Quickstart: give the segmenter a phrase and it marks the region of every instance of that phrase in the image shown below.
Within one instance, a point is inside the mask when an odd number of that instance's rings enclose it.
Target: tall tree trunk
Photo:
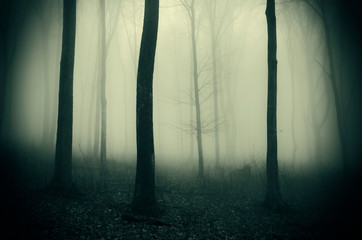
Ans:
[[[281,197],[279,184],[278,165],[278,161],[277,154],[278,156],[277,139],[277,57],[276,17],[275,14],[275,0],[267,0],[266,14],[268,34],[268,86],[267,109],[267,156],[266,163],[267,185],[267,190],[265,202],[265,205],[270,208],[278,208],[281,204]]]
[[[321,164],[322,162],[322,157],[321,153],[322,143],[321,132],[322,128],[319,126],[314,126],[314,130],[315,148],[315,159],[317,163]]]
[[[87,141],[88,150],[91,154],[92,150],[94,154],[94,148],[93,150],[94,145],[92,145],[92,128],[93,130],[95,125],[93,125],[91,124],[94,118],[94,122],[96,121],[96,117],[95,114],[97,107],[97,100],[98,102],[97,94],[98,96],[97,92],[99,89],[97,84],[99,81],[99,70],[98,65],[99,67],[99,61],[96,60],[95,63],[94,71],[93,75],[94,77],[92,85],[91,93],[90,106],[89,115],[88,134],[88,143]]]
[[[8,39],[9,23],[11,4],[11,0],[6,0],[1,2],[0,15],[0,71],[0,148],[4,141],[4,128],[3,124],[5,116],[5,108],[6,94],[8,78]]]
[[[100,81],[97,81],[96,92],[96,100],[95,105],[96,109],[95,114],[95,131],[94,138],[93,155],[97,157],[97,158],[99,157],[100,141],[100,132],[101,124],[100,126],[101,116],[101,108],[100,89]]]
[[[106,130],[107,124],[107,111],[106,88],[106,63],[107,59],[106,46],[106,39],[105,6],[105,2],[104,0],[100,0],[101,14],[101,27],[102,31],[101,36],[102,34],[101,41],[101,59],[102,57],[101,64],[101,149],[100,153],[101,161],[101,176],[104,175],[104,172],[106,168],[106,140],[107,128]]]
[[[190,71],[190,112],[190,126],[192,127],[190,137],[190,160],[193,160],[194,158],[194,145],[195,147],[194,126],[195,121],[194,118],[194,103],[196,104],[194,101],[194,97],[195,95],[193,91],[194,85],[194,81],[193,76],[194,76],[193,72]],[[190,69],[193,69],[194,64],[193,61],[190,61]],[[192,52],[192,48],[191,51],[191,56],[193,56]]]
[[[194,90],[195,103],[196,115],[196,125],[198,150],[199,160],[199,165],[198,176],[203,179],[204,173],[204,169],[203,150],[202,141],[201,120],[201,116],[200,103],[199,96],[198,75],[197,59],[196,42],[196,38],[195,17],[195,11],[194,6],[195,0],[192,0],[190,8],[191,14],[190,24],[191,24],[192,51],[193,61],[193,68]]]
[[[288,40],[289,40],[287,45],[288,53],[288,57],[291,74],[290,79],[291,77],[291,87],[292,103],[291,126],[292,142],[293,146],[292,155],[292,168],[294,169],[295,166],[296,154],[298,146],[297,147],[295,128],[295,117],[296,113],[295,108],[296,108],[295,91],[295,69],[294,58],[293,60],[294,54],[293,49],[291,45],[292,40],[290,36],[290,32],[288,28],[288,36],[289,36]]]
[[[56,92],[58,92],[58,89],[59,85],[55,84],[53,86],[53,96],[51,97],[52,103],[51,110],[50,131],[49,136],[50,134],[50,140],[49,144],[50,144],[52,150],[55,149],[56,136],[57,126],[57,103],[58,105]],[[60,58],[62,44],[61,39],[61,37],[62,33],[60,29],[58,32],[56,44],[56,51],[55,58],[56,60]],[[55,73],[53,73],[52,77],[57,78],[57,71],[59,66],[57,62],[55,60],[55,65],[54,69],[56,69]],[[61,19],[61,11],[57,11],[57,19]],[[61,9],[61,4],[60,0],[57,4],[58,9]],[[61,27],[57,25],[62,23],[58,23],[56,26],[60,28]]]
[[[345,136],[345,132],[343,126],[343,119],[342,114],[341,103],[338,89],[336,79],[336,75],[335,71],[333,54],[331,38],[330,30],[328,21],[325,10],[324,1],[322,1],[320,6],[321,8],[321,15],[325,33],[329,63],[329,67],[330,71],[329,77],[331,82],[334,96],[334,101],[336,110],[337,120],[337,124],[340,142],[341,146],[343,166],[345,174],[348,172],[348,162],[349,162],[347,149],[347,145]]]
[[[49,122],[50,116],[50,86],[49,81],[50,83],[49,66],[49,42],[48,38],[49,32],[47,24],[44,20],[43,18],[41,19],[42,23],[42,30],[43,52],[43,62],[44,70],[43,74],[44,80],[44,96],[43,109],[44,107],[43,114],[43,132],[42,139],[44,144],[46,145],[50,143],[50,120]]]
[[[190,160],[193,160],[194,156],[194,128],[193,130],[194,124],[194,113],[193,102],[194,100],[192,96],[193,92],[193,85],[194,80],[193,77],[193,73],[191,73],[190,80],[190,116],[190,125],[192,128],[192,130],[190,136],[190,157],[189,155]],[[191,63],[191,70],[193,67],[193,63]]]
[[[139,59],[137,78],[136,118],[137,152],[137,162],[135,188],[132,206],[133,210],[145,214],[151,214],[154,212],[156,204],[155,193],[155,164],[154,145],[153,122],[153,78],[155,55],[158,29],[159,9],[159,0],[145,0],[144,20]]]
[[[177,94],[176,93],[177,102],[179,102],[181,101],[180,94],[180,90],[179,92],[180,87],[179,80],[180,82],[178,68],[179,64],[177,52],[176,47],[174,48],[175,64],[175,79],[176,83],[175,83]],[[183,154],[184,150],[183,141],[182,130],[181,128],[179,129],[178,146],[180,146],[180,156],[182,160],[183,158]],[[182,105],[180,104],[178,104],[178,118],[181,125],[183,119],[182,116]],[[174,46],[178,46],[177,45],[176,42],[175,31],[173,35],[173,40]]]
[[[73,82],[74,62],[76,27],[76,0],[64,0],[63,7],[63,25],[62,50],[60,67],[59,90],[58,119],[56,147],[55,164],[52,186],[61,190],[69,190],[72,186],[72,147],[73,113]]]
[[[219,123],[218,114],[218,94],[217,73],[217,62],[216,57],[217,37],[215,33],[215,22],[214,18],[211,17],[211,42],[212,62],[213,83],[214,99],[214,116],[215,136],[215,151],[216,163],[216,167],[219,167],[220,163],[220,157],[219,138],[219,131],[218,127]]]

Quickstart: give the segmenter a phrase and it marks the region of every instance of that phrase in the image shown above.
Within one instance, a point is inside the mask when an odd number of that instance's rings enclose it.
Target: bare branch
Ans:
[[[310,7],[311,7],[318,16],[322,18],[322,14],[320,9],[319,11],[310,1],[311,0],[301,0],[304,2]],[[320,8],[320,5],[319,6]]]
[[[320,62],[316,59],[314,59],[319,65],[325,74],[330,78],[331,77],[330,74]]]

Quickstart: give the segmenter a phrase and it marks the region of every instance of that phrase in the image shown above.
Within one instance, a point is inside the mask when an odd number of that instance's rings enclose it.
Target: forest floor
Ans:
[[[82,167],[73,173],[74,181],[79,193],[65,196],[55,195],[43,190],[27,190],[26,193],[17,194],[17,201],[13,203],[15,211],[8,213],[11,217],[6,227],[9,236],[25,236],[29,239],[185,239],[338,239],[343,238],[344,230],[334,205],[327,207],[328,199],[331,195],[320,193],[321,188],[328,192],[327,184],[315,181],[301,174],[281,175],[281,183],[283,196],[290,208],[283,212],[275,212],[265,209],[262,205],[264,194],[264,178],[261,170],[244,175],[234,170],[225,170],[209,171],[203,182],[198,180],[194,171],[185,172],[181,170],[163,168],[157,171],[156,181],[157,185],[156,191],[157,201],[163,214],[156,218],[133,218],[125,217],[132,199],[134,176],[134,167],[126,166],[119,164],[113,164],[107,178],[101,182],[95,173],[96,169]],[[328,210],[335,211],[335,218],[329,220]]]

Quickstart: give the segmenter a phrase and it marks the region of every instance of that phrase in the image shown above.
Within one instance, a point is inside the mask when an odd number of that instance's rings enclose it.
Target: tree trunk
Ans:
[[[176,49],[176,47],[174,48],[175,64],[175,79],[176,83],[175,83],[177,94],[176,93],[177,102],[181,102],[180,93],[179,88],[180,90],[180,83],[179,85],[180,78],[179,80],[178,63],[178,57]],[[181,127],[179,130],[178,145],[179,147],[180,145],[180,156],[182,160],[183,158],[184,149],[183,142],[183,135]],[[180,104],[178,104],[178,117],[180,124],[183,122],[182,113],[182,105]],[[177,46],[176,41],[175,33],[174,32],[173,37],[174,46]]]
[[[92,135],[92,130],[95,129],[96,116],[95,115],[97,107],[98,97],[97,91],[98,92],[99,91],[98,84],[100,78],[99,77],[99,67],[98,69],[99,64],[98,57],[95,58],[97,59],[95,62],[94,71],[93,75],[94,77],[91,90],[90,106],[89,115],[88,134],[88,140],[87,144],[89,153],[91,153],[95,154],[94,149],[94,145],[92,144],[92,140],[93,133]],[[94,120],[94,124],[92,127],[93,118]]]
[[[58,86],[60,85],[54,84],[53,87],[53,96],[51,97],[52,101],[51,111],[51,115],[50,136],[50,145],[52,150],[55,149],[56,136],[57,126],[57,103],[58,105],[56,92],[58,92]],[[56,42],[56,55],[55,59],[59,59],[60,57],[62,44],[61,39],[62,33],[60,29],[59,29]],[[61,11],[57,9],[57,19],[61,20]],[[59,1],[58,0],[57,5],[58,9],[61,9],[61,4],[63,4]],[[58,70],[59,65],[55,61],[55,65],[54,69]],[[51,77],[58,78],[56,70],[53,76]],[[58,22],[56,26],[57,27],[61,28],[59,21]]]
[[[11,4],[11,0],[6,0],[1,2],[0,15],[1,19],[0,20],[0,61],[0,114],[0,148],[3,143],[4,139],[4,128],[3,124],[5,116],[5,107],[6,95],[8,76],[8,39],[7,39],[9,31],[9,23]]]
[[[219,167],[220,163],[220,157],[219,138],[219,131],[218,127],[219,123],[218,114],[218,94],[217,73],[217,68],[216,53],[217,41],[215,33],[215,24],[214,19],[215,18],[211,17],[211,42],[212,62],[213,81],[214,101],[214,116],[215,136],[215,151],[216,163],[216,167]]]
[[[63,25],[62,48],[60,67],[59,90],[58,120],[56,146],[55,165],[52,186],[60,190],[69,190],[72,186],[72,147],[73,113],[73,82],[74,60],[76,29],[76,0],[64,0],[63,7]]]
[[[200,102],[199,97],[198,76],[197,58],[196,43],[196,38],[195,19],[195,15],[194,4],[195,0],[192,0],[190,8],[191,13],[191,17],[190,21],[191,25],[192,50],[193,62],[193,68],[194,88],[196,115],[196,125],[198,150],[199,160],[199,166],[198,175],[201,179],[204,175],[204,170],[203,149],[202,142],[201,121],[201,117]]]
[[[291,74],[290,79],[291,77],[291,87],[292,103],[291,130],[293,147],[292,154],[292,166],[293,170],[294,170],[296,158],[296,154],[298,146],[296,141],[295,124],[296,107],[295,86],[295,66],[293,57],[294,57],[293,47],[291,46],[291,42],[292,40],[290,36],[290,32],[288,28],[288,37],[289,35],[288,41],[289,39],[287,46],[288,53],[288,57]]]
[[[49,40],[48,38],[49,32],[47,24],[43,18],[41,19],[42,23],[42,30],[43,52],[43,62],[44,70],[43,74],[44,80],[44,100],[43,104],[44,109],[43,114],[43,131],[42,140],[44,145],[48,145],[50,142],[51,137],[50,132],[50,120],[49,122],[50,116],[50,87],[49,80],[50,82],[49,67]]]
[[[321,127],[319,126],[315,126],[314,129],[315,148],[315,157],[316,163],[321,164],[322,164],[323,161],[322,160],[321,150],[322,146],[321,129]]]
[[[193,104],[194,100],[192,96],[193,94],[193,83],[194,81],[192,72],[190,72],[190,109],[189,108],[190,114],[190,125],[192,128],[192,130],[190,136],[190,154],[189,158],[193,161],[194,155],[194,135],[194,109]],[[190,61],[191,66],[190,67],[191,70],[193,67],[193,62]],[[192,55],[192,52],[191,53]]]
[[[159,0],[145,0],[144,20],[139,59],[137,78],[136,121],[137,139],[137,165],[136,172],[135,189],[133,198],[132,209],[143,214],[150,214],[154,213],[156,205],[155,192],[155,164],[154,145],[153,122],[153,78],[155,55],[158,29],[159,9]]]
[[[276,17],[275,14],[275,0],[267,0],[266,14],[268,33],[268,86],[267,109],[267,156],[266,163],[267,185],[267,190],[265,202],[265,205],[270,208],[279,208],[281,205],[281,197],[279,184],[278,167],[278,161],[277,157],[278,153],[277,142],[277,57]]]
[[[107,123],[107,111],[106,88],[106,63],[107,59],[106,50],[106,34],[105,11],[105,2],[104,0],[100,0],[101,14],[101,27],[102,31],[101,36],[102,34],[101,41],[101,59],[102,57],[101,64],[101,149],[100,153],[101,161],[101,176],[103,176],[105,172],[106,168],[106,137],[107,129],[106,131]]]
[[[329,63],[330,74],[329,75],[331,81],[334,97],[337,119],[337,123],[340,143],[341,145],[342,156],[343,166],[345,174],[348,172],[348,161],[349,163],[348,157],[347,146],[343,124],[341,104],[340,98],[336,81],[336,75],[334,65],[333,53],[331,39],[329,24],[327,18],[324,7],[324,3],[322,1],[321,6],[321,15],[325,33],[327,48]]]
[[[96,109],[95,114],[95,129],[94,140],[93,155],[97,157],[97,158],[99,157],[100,133],[100,126],[101,110],[101,106],[100,91],[99,87],[101,82],[97,81],[96,92],[96,100],[95,105]]]

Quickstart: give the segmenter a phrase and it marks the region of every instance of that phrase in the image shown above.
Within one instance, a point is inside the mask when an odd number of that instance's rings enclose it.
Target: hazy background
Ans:
[[[342,167],[332,89],[328,77],[328,62],[326,57],[324,32],[320,20],[307,5],[299,1],[277,4],[278,70],[278,129],[279,159],[281,163],[289,163],[298,168],[310,165]],[[265,1],[245,0],[232,2],[225,8],[227,1],[216,1],[219,5],[216,20],[224,19],[223,33],[216,51],[218,68],[220,135],[221,162],[239,166],[252,160],[264,164],[266,151],[267,62],[267,33],[265,13]],[[13,55],[9,71],[10,83],[7,90],[4,128],[9,148],[20,147],[26,151],[42,152],[53,162],[56,129],[62,20],[62,2],[57,0],[29,1],[18,0],[13,9],[11,30],[8,38]],[[156,162],[197,164],[197,147],[196,138],[191,129],[195,126],[195,111],[192,98],[192,63],[189,18],[183,6],[176,0],[160,0],[159,27],[154,78],[154,123]],[[107,41],[108,45],[106,91],[107,103],[107,157],[114,160],[136,162],[136,75],[139,47],[142,30],[144,0],[107,0],[106,7]],[[100,125],[96,126],[97,102],[100,74],[100,9],[98,0],[77,0],[77,23],[74,84],[73,157],[81,157],[83,153],[91,159],[95,159],[94,152],[96,131],[100,131]],[[202,107],[201,119],[206,128],[212,127],[213,108],[212,83],[210,28],[206,1],[197,1],[196,7],[197,21],[197,50],[200,73],[199,84],[204,86],[201,93]],[[346,44],[351,46],[345,53],[346,63],[337,71],[345,76],[341,84],[347,102],[352,102],[349,142],[351,155],[358,154],[360,110],[359,99],[360,81],[354,81],[360,63],[355,61],[354,44],[358,44],[353,35],[345,33]],[[336,12],[338,1],[331,1],[330,20],[335,40],[353,27],[342,21],[343,17]],[[203,133],[205,165],[215,165],[214,132]],[[321,159],[315,159],[316,138],[312,126],[311,113],[314,109],[319,123],[326,119],[321,131]],[[292,111],[294,107],[295,112],[295,136],[297,145],[296,160],[292,161]],[[317,107],[311,107],[311,99],[316,99]],[[292,100],[292,84],[294,80],[294,106]]]

